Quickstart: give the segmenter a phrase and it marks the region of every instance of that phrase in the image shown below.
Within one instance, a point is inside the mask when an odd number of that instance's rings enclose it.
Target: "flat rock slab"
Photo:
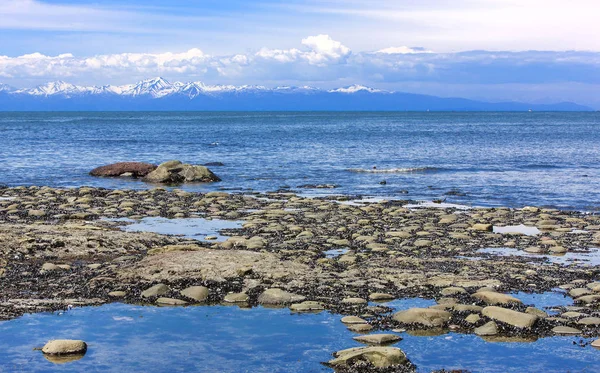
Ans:
[[[338,351],[334,355],[336,358],[328,362],[329,365],[334,367],[347,366],[352,366],[358,363],[371,363],[374,367],[383,368],[395,365],[405,364],[409,361],[403,351],[397,348],[391,347],[362,347]]]
[[[575,299],[575,303],[584,304],[599,303],[600,301],[600,295],[594,294],[590,295],[585,295]]]
[[[355,316],[346,316],[341,319],[341,321],[342,323],[347,324],[367,324],[369,323],[365,320],[359,317]]]
[[[576,322],[581,325],[589,325],[596,326],[600,325],[600,317],[585,317]]]
[[[314,301],[305,301],[301,303],[292,304],[289,309],[294,312],[311,312],[322,311],[325,309],[322,303]]]
[[[537,316],[512,310],[496,306],[488,306],[483,309],[482,312],[483,315],[495,320],[514,326],[518,328],[531,328],[538,319]]]
[[[158,298],[156,301],[157,304],[166,305],[185,305],[189,302],[187,302],[183,300],[172,298],[160,297],[162,298]]]
[[[353,339],[361,343],[372,345],[382,345],[394,343],[402,340],[402,337],[394,334],[373,334],[369,335],[353,337]]]
[[[433,327],[441,326],[448,322],[452,316],[450,312],[441,310],[426,308],[413,308],[398,312],[393,315],[393,319],[404,324],[419,324],[424,326]]]
[[[124,291],[113,291],[108,293],[108,296],[117,298],[124,297],[128,294]]]
[[[473,294],[472,297],[480,300],[489,305],[495,305],[522,304],[521,300],[506,294],[489,291],[480,291]]]
[[[374,329],[373,328],[371,325],[367,324],[350,324],[346,325],[348,330],[359,333],[364,333],[369,332]]]
[[[581,334],[581,330],[575,328],[564,326],[558,326],[552,329],[553,333],[560,335],[576,335]]]
[[[596,348],[600,348],[600,339],[599,339],[595,340],[595,341],[591,343],[591,346]]]
[[[43,354],[57,355],[80,354],[84,354],[87,350],[87,345],[84,341],[80,340],[50,340],[42,349]]]
[[[385,293],[373,293],[369,295],[369,299],[373,301],[393,300],[394,298],[395,300],[395,296]]]
[[[341,302],[341,303],[346,304],[354,304],[359,305],[368,303],[367,302],[367,300],[360,298],[344,298]]]

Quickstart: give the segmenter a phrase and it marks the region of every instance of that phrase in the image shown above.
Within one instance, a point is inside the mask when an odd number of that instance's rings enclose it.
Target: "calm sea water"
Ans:
[[[119,304],[111,304],[106,306],[75,309],[63,314],[43,314],[27,315],[15,320],[0,322],[0,372],[211,372],[328,373],[333,371],[319,363],[331,360],[333,351],[362,345],[351,338],[356,335],[346,329],[340,321],[341,316],[325,312],[318,314],[290,314],[289,309],[267,309],[263,308],[243,309],[234,306],[166,307],[148,307]],[[589,346],[580,347],[572,342],[579,342],[580,337],[557,337],[541,339],[535,342],[487,342],[477,336],[452,333],[436,336],[414,336],[403,332],[403,340],[395,345],[404,351],[421,373],[439,369],[466,369],[474,373],[569,372],[587,373],[596,372],[600,359],[600,351]],[[87,354],[80,360],[61,365],[52,364],[32,348],[43,346],[48,340],[56,338],[84,339],[89,345]],[[392,306],[413,307],[427,302],[420,300],[407,299],[391,303]]]
[[[86,174],[94,167],[118,161],[142,161],[158,163],[172,158],[193,163],[222,162],[225,166],[212,168],[224,181],[216,184],[184,186],[189,190],[204,191],[217,189],[271,191],[286,187],[305,194],[345,194],[429,200],[445,197],[450,202],[489,206],[499,205],[510,206],[539,205],[588,210],[600,210],[600,113],[254,113],[96,113],[0,113],[0,183],[11,185],[45,185],[67,187],[86,185],[120,188],[148,188],[143,182],[92,178]],[[337,189],[302,189],[297,187],[307,184],[337,184]],[[459,191],[461,195],[445,195],[452,191]]]

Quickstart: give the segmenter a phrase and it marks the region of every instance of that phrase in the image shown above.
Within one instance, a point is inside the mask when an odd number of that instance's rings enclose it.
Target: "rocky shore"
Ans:
[[[289,307],[292,312],[316,312],[327,310],[346,316],[342,320],[369,348],[337,352],[329,363],[339,371],[411,371],[410,358],[394,347],[372,347],[396,342],[395,333],[406,329],[409,333],[436,334],[450,330],[462,333],[474,333],[487,340],[528,340],[556,335],[574,335],[597,339],[600,334],[600,266],[563,263],[548,260],[573,253],[587,253],[600,246],[600,215],[528,207],[520,209],[499,208],[411,207],[406,201],[348,202],[348,197],[306,198],[288,193],[243,195],[218,192],[200,194],[159,188],[148,190],[112,190],[92,188],[60,189],[45,187],[0,188],[0,319],[9,319],[31,312],[65,309],[70,305],[92,305],[110,302],[148,303],[163,305],[184,305],[226,302],[249,306]],[[224,242],[204,241],[144,232],[123,232],[124,218],[135,220],[157,216],[169,218],[195,217],[243,221],[242,228],[220,232],[228,237]],[[559,287],[573,301],[571,306],[556,305],[550,314],[511,295],[516,292],[545,292]],[[408,297],[435,298],[436,306],[396,311],[375,302]],[[495,234],[493,227],[521,226],[536,227],[540,232],[529,236],[509,228]],[[499,247],[520,255],[502,256],[479,250]]]

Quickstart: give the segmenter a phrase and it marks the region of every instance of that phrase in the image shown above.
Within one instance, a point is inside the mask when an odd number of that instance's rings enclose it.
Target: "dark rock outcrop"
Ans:
[[[127,176],[137,178],[144,177],[156,169],[157,167],[156,165],[147,163],[139,162],[120,162],[112,164],[103,166],[93,169],[90,173],[91,176],[106,177],[116,177]]]

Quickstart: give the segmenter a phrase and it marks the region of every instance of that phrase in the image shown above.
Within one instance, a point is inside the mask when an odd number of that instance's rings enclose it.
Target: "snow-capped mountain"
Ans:
[[[171,82],[161,77],[157,77],[151,79],[143,80],[138,83],[118,86],[111,85],[99,86],[78,86],[62,81],[51,82],[29,89],[15,89],[7,85],[0,83],[0,90],[22,95],[45,96],[51,96],[58,95],[70,97],[76,95],[115,95],[135,97],[142,96],[149,96],[155,98],[160,98],[173,95],[183,95],[192,99],[200,95],[213,94],[228,92],[234,93],[236,92],[288,90],[293,87],[277,87],[272,90],[264,86],[246,85],[239,86],[229,85],[208,85],[200,81],[187,83],[179,82]],[[318,89],[310,87],[301,87],[307,90],[318,90]]]
[[[356,84],[347,87],[337,88],[338,89],[329,90],[329,92],[334,93],[334,92],[343,93],[354,93],[362,91],[371,93],[382,92],[386,92],[381,90],[368,87]]]
[[[493,103],[457,98],[447,98],[382,90],[358,85],[354,85],[328,90],[306,86],[283,86],[272,88],[256,85],[209,85],[199,81],[193,82],[172,82],[160,77],[125,85],[80,86],[61,81],[52,82],[29,89],[16,89],[0,83],[0,110],[173,110],[224,110],[253,111],[276,110],[303,111],[311,110],[382,111],[523,111],[533,110],[579,111],[592,109],[570,103],[539,105],[513,102]]]
[[[6,84],[0,83],[0,92],[14,92],[16,89],[13,87]]]

